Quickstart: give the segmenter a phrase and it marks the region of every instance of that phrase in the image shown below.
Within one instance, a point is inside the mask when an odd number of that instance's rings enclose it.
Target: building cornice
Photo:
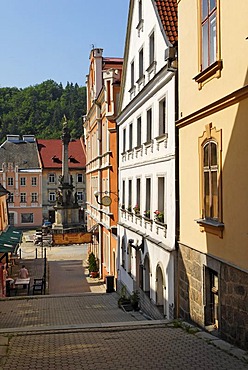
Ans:
[[[198,110],[183,118],[176,121],[176,125],[179,129],[184,127],[199,120],[216,112],[222,110],[243,100],[247,98],[248,98],[248,85],[245,85],[245,86],[226,96]]]

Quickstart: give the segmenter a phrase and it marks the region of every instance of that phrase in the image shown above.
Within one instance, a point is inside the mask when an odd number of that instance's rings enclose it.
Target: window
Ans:
[[[199,40],[199,73],[193,78],[199,85],[199,89],[201,89],[203,85],[203,82],[208,81],[210,77],[214,77],[219,78],[221,75],[221,71],[223,67],[222,61],[220,58],[221,54],[220,49],[220,34],[218,25],[220,21],[220,11],[219,0],[198,0],[200,5],[199,8],[199,27],[200,31]]]
[[[219,319],[219,280],[218,273],[215,271],[205,266],[205,298],[206,302],[205,307],[206,307],[205,314],[205,325],[215,325],[218,329]]]
[[[55,192],[49,192],[49,201],[51,202],[55,202],[56,198],[56,196]]]
[[[146,198],[145,211],[144,215],[148,218],[152,217],[151,216],[150,211],[151,213],[151,178],[146,178]]]
[[[126,150],[126,129],[127,128],[123,129],[123,154]]]
[[[141,194],[141,182],[140,178],[137,178],[136,181],[136,199],[135,212],[136,214],[140,214],[140,210]]]
[[[129,149],[130,151],[133,147],[133,126],[132,122],[129,126]]]
[[[125,209],[125,180],[123,180],[122,183],[122,209]]]
[[[212,128],[212,124],[207,124],[205,133],[199,139],[200,166],[201,172],[200,183],[201,219],[196,221],[208,231],[220,236],[221,238],[224,225],[222,222],[222,211],[221,170],[220,166],[221,160],[221,130],[217,131],[216,128]]]
[[[83,174],[77,174],[77,181],[78,183],[82,183],[83,181]]]
[[[49,174],[49,180],[48,178],[49,183],[55,183],[55,174]]]
[[[132,209],[132,180],[128,180],[128,209],[131,213]]]
[[[141,125],[142,123],[141,118],[140,116],[137,120],[137,146],[141,146]]]
[[[13,186],[14,185],[14,181],[13,177],[8,177],[8,186]]]
[[[132,267],[132,248],[130,244],[131,243],[128,243],[127,250],[127,272],[130,276],[131,275]]]
[[[14,193],[10,193],[8,198],[8,202],[10,203],[14,203]]]
[[[9,225],[13,226],[14,224],[14,213],[9,213]]]
[[[134,82],[135,77],[134,74],[134,60],[131,64],[131,88],[133,88],[135,83]]]
[[[84,192],[80,191],[78,192],[77,193],[77,200],[79,201],[83,201],[83,193]]]
[[[26,178],[25,177],[21,177],[20,180],[20,185],[22,186],[26,186]]]
[[[142,78],[144,74],[143,67],[143,49],[141,49],[139,53],[139,78]]]
[[[33,213],[22,213],[21,216],[21,223],[33,223]]]
[[[216,0],[201,0],[201,23],[202,53],[201,70],[203,70],[209,66],[216,61],[217,55],[217,46],[216,27],[217,11]]]
[[[147,110],[147,139],[146,137],[147,142],[150,142],[152,138],[152,110],[151,108]]]
[[[20,193],[20,202],[22,203],[26,203],[26,193]]]
[[[31,202],[33,203],[37,203],[38,201],[38,194],[36,193],[31,193]]]
[[[31,182],[32,186],[37,186],[37,177],[32,177]]]
[[[139,23],[142,19],[142,0],[139,0],[138,7],[138,17]]]
[[[149,40],[149,62],[150,66],[154,61],[155,53],[154,36],[154,32],[150,35]]]
[[[159,136],[162,135],[164,135],[166,132],[166,98],[163,98],[159,103]]]
[[[165,220],[165,178],[163,177],[158,177],[158,209],[156,210],[157,214],[155,212],[155,216],[156,220],[162,223],[163,223],[167,222]]]
[[[125,269],[126,262],[125,264],[126,256],[126,247],[125,238],[123,235],[121,245],[121,257],[122,259],[121,264],[124,269]]]
[[[204,208],[204,215],[203,213],[204,218],[209,218],[218,219],[218,185],[217,181],[218,175],[218,170],[217,147],[217,143],[211,140],[206,143],[203,147],[203,186]]]

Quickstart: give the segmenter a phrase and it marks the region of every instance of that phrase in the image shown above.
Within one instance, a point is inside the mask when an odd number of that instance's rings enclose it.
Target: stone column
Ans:
[[[71,138],[68,127],[67,126],[67,121],[65,116],[64,115],[65,122],[64,120],[63,127],[63,131],[61,139],[62,139],[62,178],[63,183],[68,184],[69,184],[69,177],[68,158],[68,151],[69,143]]]

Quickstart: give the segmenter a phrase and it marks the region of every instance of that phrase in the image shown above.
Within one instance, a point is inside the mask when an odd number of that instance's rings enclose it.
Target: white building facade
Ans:
[[[153,305],[158,307],[161,314],[165,317],[174,318],[175,244],[176,224],[175,155],[176,67],[175,53],[177,40],[176,21],[176,1],[170,1],[170,5],[162,8],[160,4],[165,2],[157,2],[153,0],[131,0],[130,4],[125,49],[120,111],[117,121],[119,137],[119,176],[120,208],[118,232],[119,236],[118,275],[119,287],[124,285],[129,293],[138,289],[142,295],[148,297]],[[168,27],[163,24],[163,20],[168,14],[175,2],[175,11]]]

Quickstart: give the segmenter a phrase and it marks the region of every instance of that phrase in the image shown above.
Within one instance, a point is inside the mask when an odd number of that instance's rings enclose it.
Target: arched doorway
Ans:
[[[147,254],[144,260],[144,273],[143,271],[144,277],[144,281],[143,279],[144,287],[144,291],[150,298],[150,264],[149,257]]]
[[[164,278],[162,270],[160,266],[158,264],[156,271],[156,304],[163,315],[165,314],[165,299],[164,292],[166,287],[165,286]]]

